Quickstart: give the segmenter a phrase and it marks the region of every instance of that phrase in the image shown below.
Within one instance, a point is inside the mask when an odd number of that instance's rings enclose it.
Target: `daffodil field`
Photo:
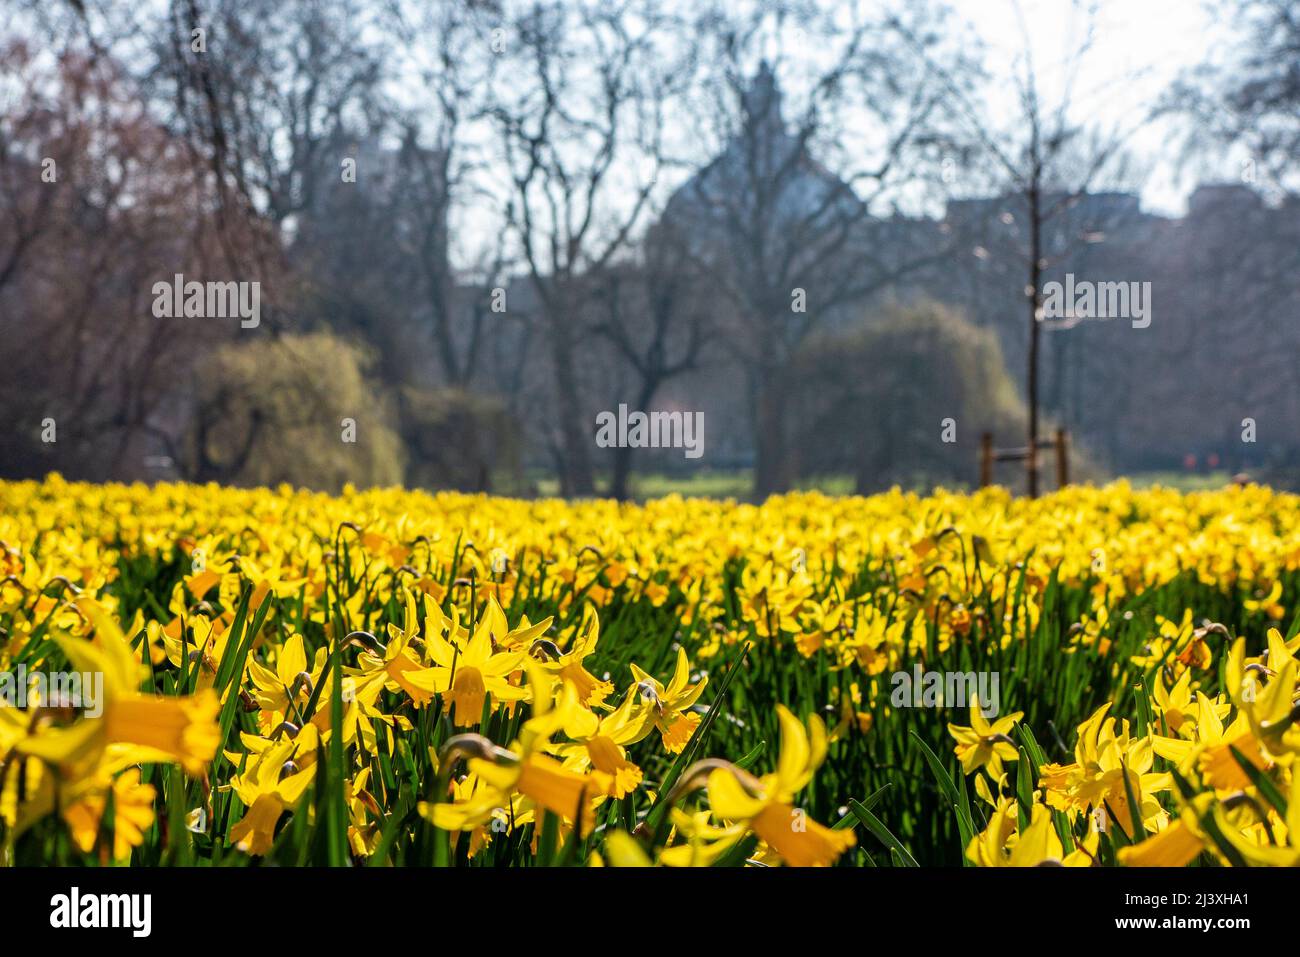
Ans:
[[[349,489],[337,497],[288,489],[73,484],[53,476],[41,482],[0,482],[0,853],[3,864],[584,866],[1277,865],[1300,863],[1300,712],[1296,700],[1300,578],[1300,499],[1253,486],[1211,492],[1075,487],[1032,501],[1001,491],[837,497],[802,492],[753,505],[669,497],[641,505]],[[996,702],[897,692],[900,674],[995,676]]]

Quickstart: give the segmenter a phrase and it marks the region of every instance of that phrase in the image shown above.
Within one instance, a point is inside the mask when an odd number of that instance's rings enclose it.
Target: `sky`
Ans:
[[[1234,31],[1211,12],[1205,0],[1103,0],[1095,21],[1095,40],[1081,71],[1079,119],[1097,115],[1107,122],[1121,121],[1156,100],[1176,77],[1222,54]],[[967,20],[990,50],[988,68],[1008,70],[1025,47],[1016,8],[1022,9],[1037,72],[1044,87],[1060,91],[1064,79],[1061,61],[1079,45],[1085,20],[1072,0],[975,0],[950,0],[958,15]],[[1132,141],[1132,152],[1150,168],[1142,192],[1143,205],[1152,211],[1176,215],[1184,211],[1186,196],[1207,171],[1180,168],[1168,145],[1172,139],[1168,125],[1157,123],[1145,129]],[[1239,168],[1239,161],[1225,157],[1219,175],[1230,175]]]
[[[1075,124],[1108,132],[1121,129],[1134,131],[1126,146],[1133,167],[1125,185],[1140,193],[1144,209],[1174,217],[1185,213],[1187,197],[1199,183],[1239,178],[1244,157],[1233,152],[1189,161],[1181,147],[1187,133],[1186,116],[1143,123],[1140,119],[1165,97],[1175,81],[1208,64],[1220,64],[1235,52],[1238,28],[1223,14],[1224,0],[1218,0],[1139,0],[945,0],[956,16],[935,28],[946,34],[970,34],[970,50],[981,49],[991,81],[979,89],[979,113],[995,120],[1005,117],[1013,130],[1019,112],[1014,79],[1021,70],[1027,43],[1045,108],[1059,102],[1069,76],[1076,78],[1070,96]],[[1091,23],[1094,38],[1083,56],[1075,61]],[[814,52],[811,60],[813,76],[826,61]]]
[[[956,15],[986,52],[986,66],[995,79],[981,90],[985,115],[997,115],[1003,108],[1008,119],[1016,112],[1013,83],[998,80],[1011,78],[1024,51],[1026,34],[1046,104],[1054,102],[1065,80],[1064,61],[1079,48],[1085,24],[1094,24],[1094,41],[1078,67],[1073,101],[1077,106],[1075,120],[1089,125],[1142,127],[1128,144],[1139,177],[1133,182],[1147,211],[1172,216],[1184,215],[1188,196],[1200,182],[1227,180],[1240,174],[1240,157],[1225,155],[1221,161],[1192,165],[1176,152],[1179,131],[1166,121],[1143,126],[1136,121],[1143,111],[1151,109],[1177,78],[1226,55],[1232,49],[1235,29],[1214,9],[1213,0],[1095,0],[1096,16],[1089,17],[1078,0],[948,0]],[[455,221],[456,231],[476,251],[490,243],[488,224],[477,209],[469,209]],[[664,194],[691,174],[689,169],[677,169],[664,177]],[[699,163],[707,162],[709,148],[692,140]],[[959,22],[935,25],[946,31],[963,29]],[[823,59],[815,54],[811,62],[814,73]],[[923,207],[932,215],[941,214],[941,207]],[[628,196],[635,192],[629,179]]]

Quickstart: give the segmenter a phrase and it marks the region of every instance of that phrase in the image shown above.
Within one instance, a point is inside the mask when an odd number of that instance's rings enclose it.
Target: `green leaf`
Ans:
[[[865,801],[861,802],[862,806],[869,810],[875,806],[889,789],[891,785],[885,784],[866,799]],[[841,830],[847,828],[852,827],[857,819],[856,815],[850,809],[849,813],[845,814],[840,820],[833,825],[832,830]]]
[[[1229,745],[1231,754],[1259,792],[1285,820],[1288,811],[1288,802],[1276,785],[1267,775],[1258,768],[1234,745]]]
[[[1016,788],[1019,828],[1022,832],[1030,826],[1034,791],[1030,761],[1027,751],[1022,747],[1019,751],[1019,759],[1017,763]]]
[[[909,732],[920,748],[922,755],[938,783],[940,789],[948,803],[956,815],[961,843],[963,860],[965,860],[964,850],[978,831],[970,817],[966,799],[958,790],[951,777],[935,753],[921,738],[914,729]]]
[[[1125,787],[1125,792],[1130,812],[1130,816],[1133,829],[1133,843],[1137,843],[1145,839],[1147,835],[1143,824],[1140,804],[1134,794],[1131,777],[1126,765],[1121,765],[1122,777]]]
[[[858,817],[859,821],[890,849],[897,854],[903,866],[912,867],[920,866],[907,849],[871,811],[858,801],[850,800],[849,805],[854,814]]]
[[[722,708],[727,691],[744,662],[751,645],[746,641],[736,659],[723,677],[709,707],[708,713],[697,728],[686,748],[677,756],[660,786],[655,802],[646,818],[646,825],[655,836],[655,844],[659,843],[663,837],[659,830],[667,824],[669,805],[666,799],[681,774],[694,760]]]

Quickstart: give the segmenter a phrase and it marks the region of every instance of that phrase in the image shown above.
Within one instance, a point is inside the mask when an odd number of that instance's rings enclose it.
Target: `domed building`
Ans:
[[[739,126],[721,153],[672,194],[659,225],[685,241],[696,255],[730,258],[737,267],[759,269],[771,276],[777,260],[787,261],[793,242],[807,243],[810,260],[820,252],[822,242],[839,241],[866,217],[862,203],[850,187],[814,159],[809,152],[807,131],[790,131],[782,114],[782,94],[770,65],[764,62],[740,98]]]

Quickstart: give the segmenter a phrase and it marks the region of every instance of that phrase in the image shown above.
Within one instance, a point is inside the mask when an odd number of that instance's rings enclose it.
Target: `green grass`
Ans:
[[[656,473],[635,474],[631,481],[632,498],[638,502],[675,495],[722,500],[730,499],[745,501],[752,498],[753,478],[751,469],[721,471],[705,470],[687,475]],[[1135,488],[1163,487],[1184,491],[1198,491],[1218,489],[1230,484],[1232,475],[1224,470],[1203,473],[1167,470],[1134,473],[1126,477]],[[833,495],[854,495],[855,481],[851,475],[834,475],[806,477],[793,483],[796,490],[814,490]],[[535,478],[533,484],[540,497],[555,497],[559,495],[559,481],[553,478],[543,476]],[[935,484],[919,478],[905,485],[907,489],[923,493],[932,489]],[[607,476],[597,477],[598,494],[606,494],[608,487]],[[955,490],[967,487],[960,483],[946,482],[943,486]],[[1049,475],[1046,480],[1051,488],[1051,480]]]

